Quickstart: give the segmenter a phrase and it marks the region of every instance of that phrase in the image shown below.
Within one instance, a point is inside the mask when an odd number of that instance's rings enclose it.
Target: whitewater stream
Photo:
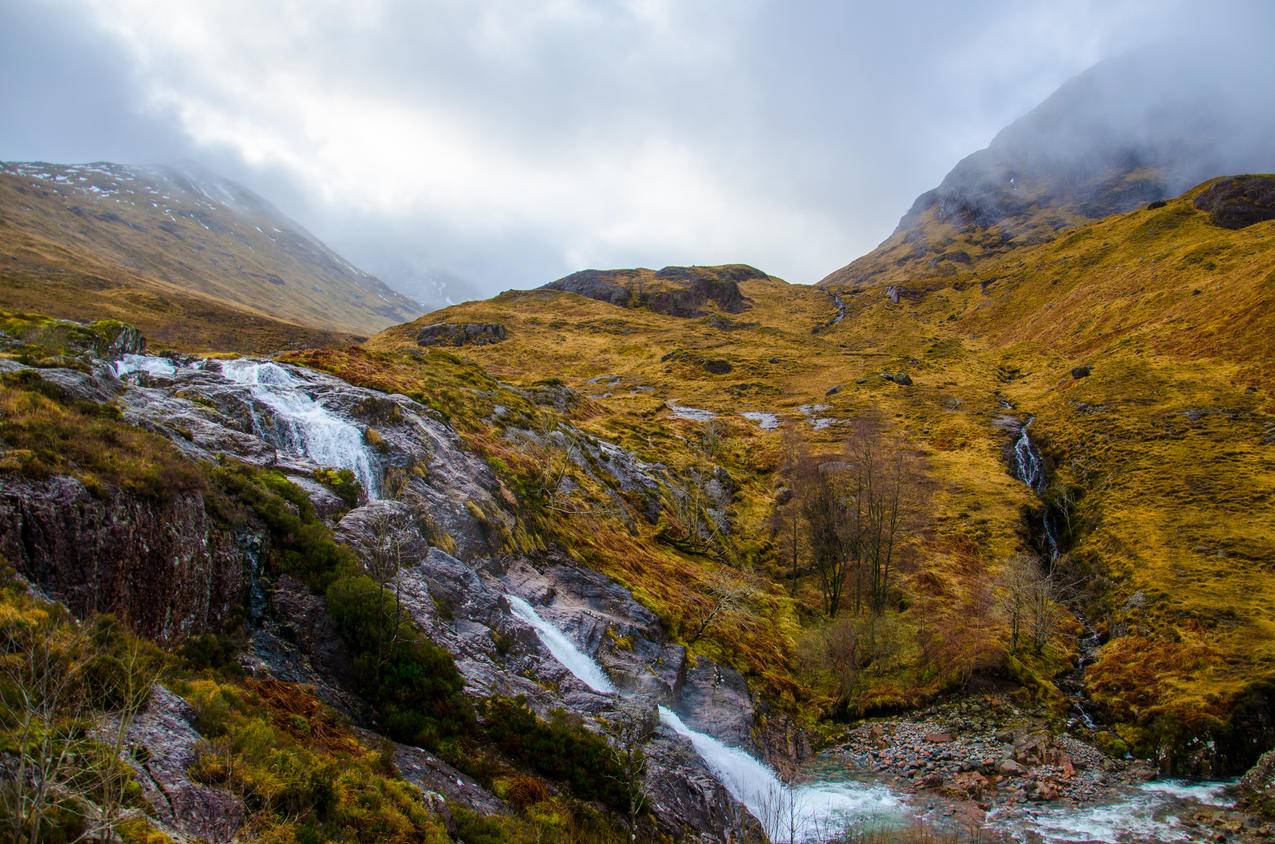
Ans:
[[[379,495],[379,476],[376,458],[365,442],[362,428],[322,401],[327,377],[301,368],[257,360],[197,360],[179,363],[163,357],[127,355],[112,366],[114,374],[139,386],[136,373],[163,380],[209,379],[249,405],[253,434],[286,456],[320,466],[353,471],[371,499]],[[846,829],[895,830],[926,814],[906,797],[882,784],[851,779],[838,781],[839,773],[820,773],[815,781],[786,785],[769,766],[739,747],[730,746],[707,733],[689,727],[673,710],[660,706],[660,722],[688,741],[721,784],[758,819],[773,841],[795,844],[826,841]],[[1019,841],[1058,844],[1069,842],[1197,841],[1200,831],[1191,825],[1191,816],[1203,806],[1231,806],[1224,784],[1157,781],[1126,789],[1102,803],[1078,806],[1051,804],[996,808],[986,818],[989,826]],[[572,674],[596,693],[620,694],[604,670],[559,629],[545,620],[523,598],[507,595],[513,614],[529,624],[550,653]],[[1039,493],[1046,485],[1043,462],[1028,434],[1027,423],[1015,443],[1015,476]]]
[[[853,781],[824,781],[787,785],[768,766],[741,748],[729,746],[708,734],[688,727],[677,714],[662,705],[658,710],[661,722],[687,739],[722,785],[756,817],[773,841],[800,844],[830,840],[848,829],[888,831],[903,828],[922,814],[884,785]],[[1224,793],[1230,783],[1208,782],[1190,783],[1170,780],[1149,782],[1097,804],[1082,806],[1050,804],[994,810],[988,816],[988,826],[1018,841],[1057,844],[1149,842],[1197,841],[1200,831],[1188,822],[1193,812],[1205,806],[1226,807],[1234,803]],[[563,632],[540,616],[522,597],[506,595],[514,614],[533,628],[546,648],[571,674],[599,694],[619,694],[604,670]]]
[[[198,371],[205,376],[219,377],[226,385],[235,385],[247,391],[246,402],[251,412],[253,434],[288,456],[303,457],[320,467],[351,470],[371,500],[379,497],[380,480],[375,461],[365,441],[362,429],[328,408],[314,396],[313,385],[302,368],[287,368],[271,361],[238,359],[225,361],[197,360],[181,365],[181,369]],[[130,354],[113,363],[113,373],[120,379],[141,371],[154,378],[174,379],[180,367],[169,358]]]
[[[890,829],[905,825],[908,815],[901,799],[884,786],[851,782],[818,782],[787,786],[770,767],[741,748],[729,746],[709,734],[692,729],[673,711],[662,705],[657,709],[662,723],[688,740],[709,769],[735,799],[744,805],[776,842],[807,842],[824,840],[848,828]],[[515,615],[530,625],[548,650],[567,670],[597,693],[615,694],[619,693],[602,668],[556,627],[541,617],[526,601],[514,595],[506,595]]]

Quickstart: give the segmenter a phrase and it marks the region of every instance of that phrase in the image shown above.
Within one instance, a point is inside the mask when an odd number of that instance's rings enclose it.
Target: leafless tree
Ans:
[[[409,528],[405,515],[382,510],[372,515],[367,525],[370,541],[364,550],[363,559],[365,570],[378,587],[377,644],[376,653],[378,675],[392,657],[403,627],[403,610],[401,596],[401,581],[398,576],[403,564],[403,532]]]
[[[892,578],[897,571],[900,542],[919,512],[915,494],[918,473],[900,439],[886,434],[879,423],[862,419],[852,427],[842,460],[808,460],[802,471],[802,515],[806,525],[812,563],[818,575],[827,615],[834,616],[848,593],[856,613],[865,603],[873,612],[880,613],[890,600]]]
[[[786,425],[783,432],[779,473],[787,485],[781,493],[771,517],[771,536],[780,538],[782,555],[785,559],[790,579],[796,581],[801,571],[800,555],[801,545],[801,497],[800,488],[805,479],[803,468],[809,461],[809,453],[798,425]]]
[[[137,813],[125,800],[133,776],[121,759],[126,750],[128,731],[138,712],[143,709],[159,671],[136,639],[103,640],[109,628],[79,624],[60,608],[51,605],[0,621],[0,721],[10,730],[12,744],[7,762],[0,770],[0,825],[7,841],[38,843],[59,817],[74,816],[81,820],[71,841],[112,841],[120,824]]]
[[[638,825],[646,806],[645,782],[650,768],[650,759],[644,749],[658,729],[659,718],[655,704],[648,700],[635,696],[620,699],[613,716],[603,722],[612,759],[615,763],[618,777],[627,797],[626,813],[631,842],[637,840]]]
[[[700,616],[693,622],[686,640],[686,645],[692,645],[699,641],[712,625],[742,607],[746,601],[749,591],[746,575],[738,571],[729,569],[720,569],[711,576],[706,591],[706,599],[700,608]]]
[[[857,582],[856,560],[851,551],[848,531],[850,527],[846,502],[836,475],[836,465],[810,460],[806,461],[801,470],[801,488],[800,511],[805,525],[812,566],[817,575],[826,615],[833,616],[841,607],[847,582]]]
[[[1058,629],[1062,619],[1058,606],[1059,588],[1053,575],[1042,570],[1039,561],[1028,555],[1020,555],[1008,561],[997,582],[997,605],[1003,618],[1009,629],[1011,654],[1017,654],[1024,643],[1029,644],[1033,653],[1039,654]]]

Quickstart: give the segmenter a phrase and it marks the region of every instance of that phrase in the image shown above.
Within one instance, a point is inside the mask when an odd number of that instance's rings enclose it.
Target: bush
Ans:
[[[337,495],[348,508],[353,508],[357,506],[362,488],[353,472],[348,469],[340,469],[320,468],[313,471],[313,477]]]
[[[326,594],[328,609],[345,641],[357,655],[355,665],[360,685],[368,691],[386,730],[393,738],[436,748],[440,739],[459,733],[472,723],[472,714],[463,693],[463,681],[450,654],[420,634],[407,622],[397,617],[393,596],[365,575],[343,577],[333,582]]]
[[[462,693],[463,683],[450,655],[419,632],[399,611],[394,595],[364,574],[354,550],[336,542],[304,493],[280,474],[240,465],[219,468],[214,475],[224,489],[242,501],[266,523],[272,538],[269,568],[276,573],[288,573],[301,579],[312,589],[322,594],[340,635],[354,655],[357,682],[364,698],[374,706],[383,728],[392,738],[435,748],[442,739],[463,732],[472,722],[472,712]]]
[[[550,721],[543,721],[528,708],[524,699],[494,696],[483,701],[486,737],[512,762],[523,769],[533,771],[568,788],[579,799],[596,800],[621,811],[627,810],[628,796],[623,773],[616,764],[605,739],[588,731],[577,718],[562,710],[555,711]]]

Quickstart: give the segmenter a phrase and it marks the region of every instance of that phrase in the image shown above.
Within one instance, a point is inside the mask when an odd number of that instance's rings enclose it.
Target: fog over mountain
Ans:
[[[1150,145],[1182,136],[1175,122],[1183,103],[1201,103],[1211,136],[1231,134],[1256,167],[1272,121],[1268,37],[1275,28],[1275,7],[1261,3],[1032,3],[909,3],[885,11],[862,4],[750,2],[724,5],[641,2],[376,3],[299,10],[286,4],[90,2],[11,3],[0,39],[0,159],[139,163],[193,160],[261,193],[352,261],[429,305],[538,284],[584,267],[746,262],[793,281],[811,282],[880,242],[918,194],[937,185],[953,165],[1077,74],[1105,58],[1128,63],[1121,87],[1087,100],[1091,108],[1079,123],[1062,114],[1044,137],[1001,136],[1025,155],[1060,156],[1083,169],[1094,127]],[[1202,159],[1172,180],[1181,187],[1213,166]],[[1230,165],[1229,147],[1208,147],[1220,167]]]

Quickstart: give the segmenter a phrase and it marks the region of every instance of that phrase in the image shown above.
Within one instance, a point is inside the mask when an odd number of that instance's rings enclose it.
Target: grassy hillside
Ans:
[[[700,554],[689,554],[661,539],[663,525],[640,527],[635,538],[623,524],[563,526],[564,536],[589,551],[588,561],[627,584],[678,629],[708,601],[707,575],[725,565],[752,585],[751,614],[713,629],[701,644],[811,715],[833,702],[803,672],[798,650],[820,628],[818,588],[808,571],[794,582],[772,527],[785,429],[799,430],[816,453],[836,454],[843,446],[847,423],[864,415],[879,416],[902,434],[923,461],[930,507],[922,547],[910,550],[904,585],[912,609],[899,615],[901,652],[869,673],[854,705],[861,710],[911,703],[998,663],[1006,631],[982,605],[983,626],[963,625],[984,587],[1019,546],[1020,510],[1029,500],[1025,489],[1010,477],[1002,460],[1004,433],[989,423],[997,411],[995,367],[978,360],[962,343],[931,342],[924,329],[878,330],[847,321],[829,330],[837,306],[824,291],[767,278],[740,282],[739,290],[752,305],[739,315],[713,310],[703,318],[676,317],[555,291],[511,292],[491,300],[447,308],[415,323],[388,330],[365,344],[373,353],[410,367],[420,326],[440,322],[500,323],[508,333],[504,342],[448,350],[512,384],[534,392],[547,379],[562,381],[584,398],[572,420],[586,431],[610,439],[683,475],[721,465],[738,487],[731,506],[734,522],[728,542]],[[882,373],[920,369],[913,351],[948,368],[943,376],[905,388],[882,378]],[[740,413],[775,413],[780,427],[768,430]],[[685,417],[696,409],[718,414],[709,422]],[[938,630],[951,634],[941,656],[934,641]],[[1043,658],[1051,666],[1065,655],[1059,649]],[[350,375],[354,367],[337,365],[335,371]]]
[[[382,332],[361,345],[294,352],[286,357],[365,385],[415,396],[449,419],[496,471],[520,520],[502,538],[510,550],[561,551],[623,582],[693,651],[737,666],[771,703],[807,720],[908,706],[972,681],[1015,685],[1019,697],[1048,704],[1062,701],[1054,683],[1076,659],[1080,620],[1052,624],[1041,649],[1015,652],[1002,599],[1017,557],[1040,550],[1036,527],[1046,506],[1063,537],[1057,598],[1093,624],[1105,642],[1084,683],[1112,729],[1104,738],[1114,750],[1127,746],[1187,773],[1239,764],[1273,739],[1267,719],[1275,686],[1275,456],[1275,410],[1269,385],[1275,372],[1275,220],[1224,229],[1195,204],[1205,186],[1176,199],[1076,227],[1043,242],[969,248],[966,261],[896,263],[875,282],[803,288],[742,267],[588,272],[546,288],[455,306]],[[845,632],[823,618],[819,582],[799,541],[797,567],[776,513],[784,504],[796,438],[815,456],[843,460],[848,436],[866,418],[888,431],[917,472],[915,517],[900,551],[895,601],[852,633],[868,650],[844,689],[810,655]],[[638,493],[619,494],[578,463],[582,436],[610,439],[655,467],[665,482],[654,515],[644,518]],[[1011,475],[1008,454],[1015,427],[1029,417],[1051,478],[1042,500]],[[739,597],[720,620],[703,628],[723,580],[738,587]],[[220,335],[196,319],[189,333],[216,347]],[[962,234],[922,221],[927,243]],[[102,302],[128,296],[109,287]]]
[[[1063,624],[1033,667],[1005,663],[1006,628],[989,593],[1010,558],[1030,547],[1041,504],[1008,472],[1006,416],[1037,418],[1032,430],[1052,473],[1045,499],[1066,528],[1059,579],[1108,641],[1086,685],[1125,742],[1147,754],[1161,749],[1178,769],[1192,770],[1192,736],[1207,735],[1241,756],[1269,736],[1259,722],[1275,678],[1275,515],[1275,418],[1269,386],[1275,363],[1275,221],[1229,231],[1192,205],[1199,189],[1159,207],[1118,215],[1033,246],[980,252],[948,271],[896,275],[905,293],[895,303],[881,284],[832,287],[848,310],[838,324],[829,291],[760,278],[739,283],[749,309],[689,320],[556,291],[517,292],[448,309],[373,337],[367,349],[410,363],[420,326],[437,322],[501,324],[508,334],[502,342],[451,349],[499,378],[528,389],[556,378],[588,398],[576,412],[578,425],[656,460],[685,468],[707,460],[723,466],[740,485],[734,503],[737,557],[727,561],[763,578],[786,622],[771,621],[765,652],[789,654],[784,682],[800,698],[820,695],[800,673],[794,650],[816,625],[814,583],[785,580],[783,556],[768,522],[775,505],[783,430],[796,426],[816,451],[835,452],[845,434],[840,421],[876,415],[902,434],[925,466],[928,510],[906,574],[900,654],[859,690],[858,704],[866,708],[911,701],[977,672],[1008,672],[1023,680],[1052,674],[1073,658],[1078,625]],[[631,547],[601,550],[598,563],[669,614],[691,612],[696,596],[654,586],[657,574]],[[673,556],[650,540],[670,560],[657,577],[696,582],[700,559]],[[776,413],[783,425],[771,431],[739,416],[744,410]],[[712,423],[683,418],[687,406],[720,414]],[[906,371],[910,386],[882,377]],[[778,672],[754,660],[754,674]]]
[[[878,286],[846,289],[843,297],[863,304],[846,322],[919,326],[978,346],[981,359],[997,367],[1000,393],[1037,420],[1034,429],[1055,474],[1047,496],[1069,519],[1073,542],[1066,569],[1081,585],[1091,614],[1113,638],[1089,676],[1090,691],[1123,726],[1124,737],[1146,751],[1168,733],[1210,732],[1239,708],[1237,728],[1217,731],[1222,743],[1270,741],[1258,713],[1267,709],[1275,674],[1275,582],[1270,575],[1275,553],[1275,418],[1270,389],[1275,350],[1275,223],[1268,221],[1237,230],[1222,229],[1194,204],[1203,187],[1162,205],[1111,217],[1037,246],[986,256],[953,273],[900,277],[911,294],[892,305]]]
[[[0,175],[0,307],[41,311],[69,318],[113,316],[129,319],[156,338],[191,348],[281,348],[330,340],[341,334],[367,334],[417,314],[420,307],[350,265],[253,193],[209,174],[105,164],[87,165],[5,164]]]

